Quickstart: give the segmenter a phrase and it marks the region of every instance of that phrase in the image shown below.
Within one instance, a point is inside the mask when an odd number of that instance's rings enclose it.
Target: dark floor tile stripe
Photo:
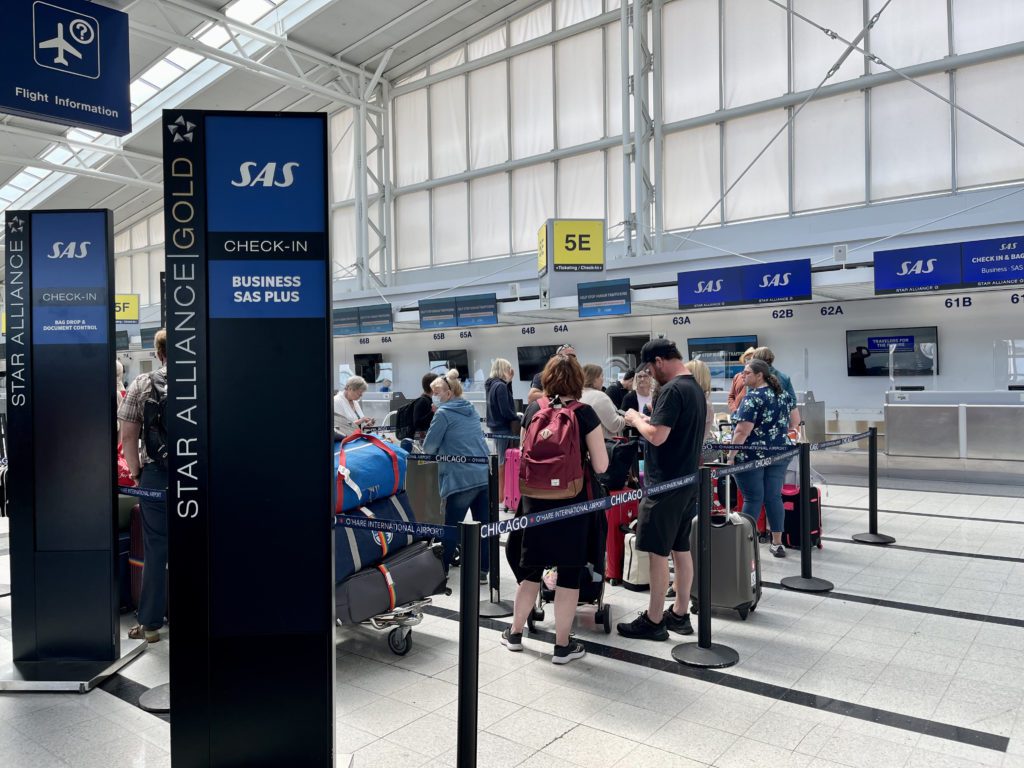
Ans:
[[[918,547],[896,544],[884,545],[885,549],[891,549],[909,551],[974,559],[989,560],[1001,562],[1024,563],[1024,558],[1008,556],[983,554],[940,549]],[[822,540],[829,542],[862,546],[875,546],[840,537],[821,536]]]
[[[976,522],[982,522],[1019,525],[1024,525],[1024,520],[1013,520],[967,516],[937,514],[895,510],[885,509],[879,509],[879,513],[909,516],[957,520]],[[857,507],[845,505],[829,504],[825,504],[825,508],[843,509],[861,511],[867,513],[868,509],[861,507]]]
[[[606,645],[590,640],[584,640],[588,653],[638,666],[699,680],[737,690],[816,709],[978,747],[1001,752],[1007,752],[1009,739],[999,735],[874,708],[718,671],[687,667],[675,661],[648,656],[638,652]],[[424,610],[428,614],[459,622],[459,611],[428,605]],[[510,626],[507,622],[481,617],[480,627],[500,631]],[[530,638],[553,643],[554,633],[544,630],[530,632]]]
[[[825,597],[835,599],[903,610],[985,623],[1024,628],[1024,619],[969,612],[890,600],[881,598],[832,591],[827,593],[805,593],[786,590],[780,583],[763,581],[762,586],[766,588],[789,591],[795,594],[807,594],[817,597]]]
[[[120,674],[115,674],[99,685],[99,688],[138,708],[140,697],[151,689]],[[167,722],[170,722],[170,713],[147,713]]]

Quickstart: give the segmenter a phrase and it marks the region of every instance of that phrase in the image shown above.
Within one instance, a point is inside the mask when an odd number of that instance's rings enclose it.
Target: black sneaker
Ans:
[[[664,612],[664,623],[668,630],[679,634],[686,635],[693,634],[693,629],[691,623],[689,613],[682,616],[675,614],[672,606]]]
[[[664,621],[657,623],[650,620],[646,611],[642,611],[632,622],[622,622],[617,625],[617,630],[620,635],[630,638],[660,641],[668,639],[669,634]]]
[[[522,639],[522,633],[512,633],[510,628],[506,628],[501,635],[501,643],[511,651],[518,652],[523,650]]]
[[[570,638],[569,644],[563,646],[555,645],[551,663],[558,664],[567,664],[573,660],[581,658],[586,655],[586,651],[582,643]]]
[[[778,558],[786,558],[786,551],[784,546],[780,543],[781,544],[770,544],[769,547],[770,553],[774,556]]]

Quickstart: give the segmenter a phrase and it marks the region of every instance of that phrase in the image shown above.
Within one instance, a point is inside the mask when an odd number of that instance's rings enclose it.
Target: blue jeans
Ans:
[[[773,533],[782,533],[784,526],[784,510],[781,494],[788,463],[781,461],[765,468],[753,469],[736,475],[735,479],[743,496],[743,513],[751,517],[756,522],[764,504],[769,527]]]
[[[456,526],[464,519],[467,509],[471,511],[473,519],[485,525],[489,520],[488,485],[482,485],[456,492],[441,499],[441,506],[445,525]],[[444,564],[446,571],[452,562],[455,545],[458,540],[457,537],[446,537],[444,541]],[[486,540],[481,540],[481,571],[489,571],[489,552]]]
[[[148,629],[158,629],[163,627],[166,613],[168,543],[168,528],[166,502],[141,498],[140,504],[143,529],[144,561],[141,591],[137,613],[140,625]],[[139,483],[140,487],[166,490],[168,486],[168,470],[153,463],[144,465]]]

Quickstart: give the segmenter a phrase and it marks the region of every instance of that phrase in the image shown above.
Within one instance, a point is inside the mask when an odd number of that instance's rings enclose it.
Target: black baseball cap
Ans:
[[[640,359],[641,365],[645,365],[653,363],[658,356],[664,359],[682,359],[682,356],[674,342],[668,339],[653,339],[644,344],[640,353]]]

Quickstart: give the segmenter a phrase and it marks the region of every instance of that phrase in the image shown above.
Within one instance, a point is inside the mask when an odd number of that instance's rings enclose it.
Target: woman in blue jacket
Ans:
[[[451,369],[447,375],[436,378],[431,385],[432,397],[436,411],[423,443],[424,453],[448,456],[487,457],[488,451],[480,426],[479,416],[474,406],[462,397],[463,391],[457,370]],[[474,519],[485,524],[488,520],[488,464],[439,462],[438,471],[441,506],[446,525],[456,526],[465,516],[468,508]],[[451,564],[456,542],[446,538],[444,542],[444,562],[446,570]],[[485,579],[489,565],[487,547],[481,547],[481,582]]]
[[[506,359],[498,358],[493,361],[490,372],[490,376],[485,383],[487,410],[487,428],[492,434],[513,435],[513,422],[519,421],[515,407],[511,387],[514,371],[510,362]],[[512,444],[510,440],[496,439],[495,443],[498,459],[499,470],[498,475],[498,494],[499,504],[503,504],[504,496],[504,474],[505,452]]]

